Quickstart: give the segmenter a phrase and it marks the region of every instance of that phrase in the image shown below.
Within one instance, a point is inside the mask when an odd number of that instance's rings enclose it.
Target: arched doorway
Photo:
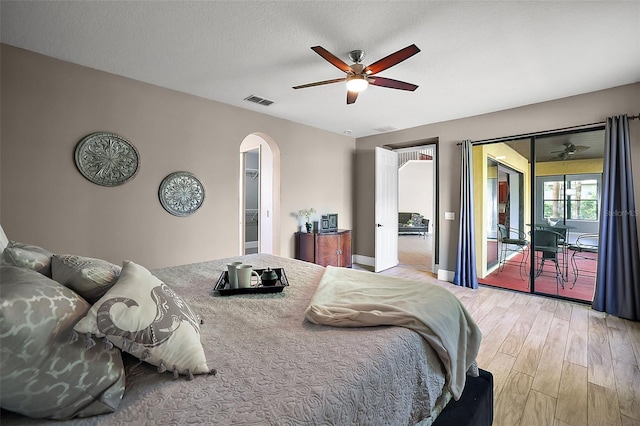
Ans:
[[[280,151],[274,140],[264,133],[256,132],[245,137],[240,146],[240,174],[239,220],[240,254],[255,252],[280,255]]]

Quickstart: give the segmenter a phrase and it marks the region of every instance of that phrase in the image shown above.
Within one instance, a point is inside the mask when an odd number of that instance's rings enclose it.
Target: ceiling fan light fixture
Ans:
[[[347,77],[347,83],[346,81],[347,90],[349,91],[358,93],[364,91],[368,86],[368,81],[366,76],[359,74],[355,74]]]
[[[419,86],[412,84],[397,80],[377,76],[378,73],[387,69],[409,58],[421,50],[414,44],[397,51],[373,63],[368,66],[364,66],[361,62],[364,57],[364,51],[360,50],[354,50],[349,53],[349,57],[354,63],[349,65],[322,47],[314,45],[311,49],[332,65],[339,69],[346,74],[346,78],[340,78],[315,82],[291,87],[294,89],[299,89],[312,87],[341,82],[345,82],[348,90],[346,100],[347,105],[352,104],[356,101],[359,93],[365,90],[369,84],[376,86],[408,91],[415,91]],[[367,79],[371,75],[371,80]]]

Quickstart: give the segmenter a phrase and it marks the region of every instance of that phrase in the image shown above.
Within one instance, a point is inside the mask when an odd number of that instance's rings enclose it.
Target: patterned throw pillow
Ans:
[[[125,376],[120,349],[101,345],[85,348],[85,342],[73,332],[73,326],[90,308],[89,304],[71,290],[32,270],[11,266],[0,266],[0,406],[5,409],[36,418],[67,419],[75,417],[84,417],[113,412],[119,405],[125,389]]]
[[[86,316],[74,328],[79,333],[90,333],[100,337],[105,337],[116,346],[146,362],[159,367],[159,371],[167,370],[186,375],[210,373],[200,339],[199,319],[184,301],[164,283],[150,273],[146,268],[125,260],[119,279],[100,300],[95,303]]]
[[[415,213],[413,213],[411,218],[410,221],[412,225],[417,226],[421,226],[423,217],[422,215]]]
[[[53,255],[51,266],[52,272],[52,278],[61,284],[73,290],[90,303],[93,304],[103,296],[109,288],[114,285],[120,275],[121,267],[104,260],[72,255]]]
[[[3,252],[0,261],[1,265],[15,266],[34,270],[50,278],[51,276],[51,260],[53,253],[37,246],[10,241],[8,245]]]

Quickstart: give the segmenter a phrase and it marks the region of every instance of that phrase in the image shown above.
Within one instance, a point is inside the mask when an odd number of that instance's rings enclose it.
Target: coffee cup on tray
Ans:
[[[241,263],[243,262],[232,262],[227,264],[228,276],[229,287],[230,289],[234,289],[238,288],[237,271],[237,267],[243,264]]]
[[[258,273],[252,269],[252,265],[242,264],[236,267],[237,278],[238,288],[246,288],[257,287],[260,283],[260,277]],[[256,280],[255,284],[252,284],[252,277],[255,276]]]

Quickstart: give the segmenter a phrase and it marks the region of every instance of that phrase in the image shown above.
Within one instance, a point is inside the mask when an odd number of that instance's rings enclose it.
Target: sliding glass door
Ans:
[[[476,243],[479,247],[477,268],[480,283],[522,291],[529,291],[528,271],[526,271],[527,257],[526,245],[521,241],[525,239],[525,218],[529,214],[528,187],[528,176],[530,176],[530,162],[521,151],[528,151],[529,139],[478,145],[473,146],[474,167],[475,199],[484,201],[475,205],[476,231]]]
[[[600,200],[604,142],[604,130],[600,128],[583,131],[549,134],[473,144],[475,199],[483,201],[475,207],[479,282],[486,285],[583,301],[591,301],[594,293],[600,212]]]
[[[535,158],[534,203],[532,222],[532,239],[533,291],[537,293],[590,302],[594,296],[597,259],[601,184],[603,165],[604,131],[599,129],[585,132],[534,137]]]

